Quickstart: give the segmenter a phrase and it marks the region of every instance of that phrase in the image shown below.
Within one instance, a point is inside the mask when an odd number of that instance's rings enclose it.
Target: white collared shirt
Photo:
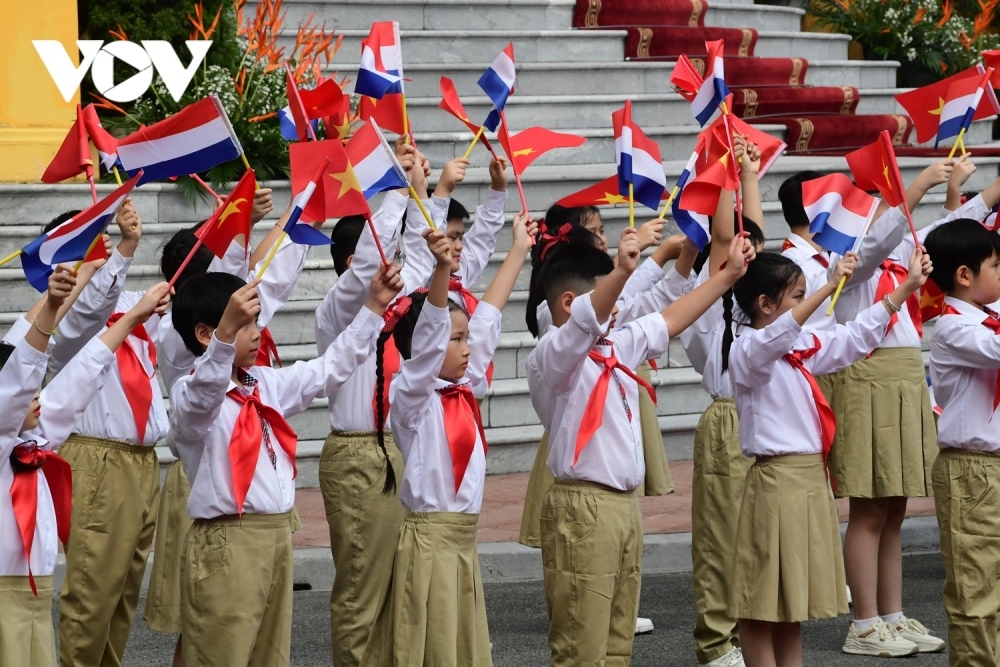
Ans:
[[[702,386],[713,398],[734,396],[728,370],[722,372],[722,339],[725,331],[723,299],[719,299],[709,307],[707,311],[689,327],[680,333],[679,337],[693,368],[702,375]],[[688,290],[701,286],[710,278],[709,264],[707,261],[696,278],[688,283]],[[733,298],[732,307],[731,327],[734,333],[733,340],[742,320],[741,311]]]
[[[878,284],[884,272],[879,259],[874,265],[875,272],[867,276],[857,274],[847,282],[835,308],[838,320],[842,322],[850,321],[873,304],[878,290]],[[896,304],[903,309],[898,314],[896,323],[889,331],[880,347],[890,348],[909,347],[920,348],[922,342],[911,317],[909,303]],[[959,218],[983,219],[990,213],[980,194],[947,216],[919,230],[917,236],[921,244],[935,228]],[[884,258],[907,267],[915,245],[904,216],[895,209],[903,222],[900,228],[905,231],[897,245]],[[893,290],[899,283],[893,278]],[[916,294],[918,300],[920,294],[918,290]],[[920,319],[920,314],[916,312],[916,317]]]
[[[28,570],[22,540],[13,511],[10,489],[14,474],[9,458],[15,446],[33,440],[40,449],[55,450],[74,432],[74,428],[94,394],[104,382],[116,357],[100,339],[92,339],[40,393],[41,412],[38,426],[31,431],[18,433],[31,402],[44,377],[47,356],[21,340],[0,373],[0,400],[4,404],[3,418],[0,422],[0,486],[0,576],[27,576]],[[32,575],[47,576],[54,572],[58,551],[58,533],[52,497],[43,471],[39,469],[35,533],[30,556]]]
[[[358,242],[350,268],[339,276],[316,311],[316,339],[319,352],[323,353],[335,338],[349,325],[354,314],[360,311],[367,298],[371,280],[382,264],[369,228],[366,224]],[[426,256],[434,259],[421,235],[428,226],[418,209],[415,215],[407,206],[416,207],[412,202],[393,190],[385,194],[382,205],[372,218],[387,257],[392,257],[401,241],[406,257],[401,274],[404,284],[401,295],[405,295],[427,283],[432,267]],[[375,417],[372,404],[376,386],[376,357],[374,352],[364,360],[342,386],[329,396],[330,427],[332,431],[372,433],[376,430]],[[407,226],[400,242],[400,229],[404,210],[407,214]]]
[[[957,448],[1000,453],[1000,419],[992,408],[1000,366],[1000,337],[983,324],[989,313],[973,305],[952,297],[945,297],[945,304],[959,310],[958,314],[943,315],[937,320],[930,348],[930,371],[937,403],[942,409],[938,423],[938,445],[943,448]]]
[[[532,403],[548,433],[550,452],[546,465],[556,478],[586,480],[626,491],[636,488],[645,475],[639,403],[639,385],[624,373],[615,371],[608,390],[601,424],[574,464],[576,442],[587,403],[603,369],[588,356],[592,348],[606,357],[613,353],[622,365],[633,369],[648,358],[657,358],[666,351],[669,341],[666,322],[660,313],[646,315],[613,331],[605,337],[613,346],[597,345],[607,323],[598,323],[589,292],[574,299],[569,320],[560,328],[550,326],[529,356],[526,364],[528,381]],[[626,402],[632,414],[630,421],[624,407],[620,388],[624,389]]]
[[[178,380],[171,390],[171,437],[191,482],[191,492],[188,502],[188,515],[193,519],[208,519],[238,513],[233,491],[231,467],[228,450],[236,421],[243,405],[227,397],[230,389],[246,390],[232,381],[235,346],[221,342],[214,335],[207,350],[194,364],[194,373]],[[349,328],[331,344],[321,357],[282,368],[254,367],[246,371],[256,379],[261,401],[277,410],[287,418],[306,410],[315,398],[325,396],[340,386],[370,352],[382,322],[381,317],[363,308]],[[242,509],[245,513],[272,514],[290,511],[294,503],[293,462],[271,436],[277,462],[273,467],[262,437],[256,469]]]
[[[404,458],[405,470],[399,494],[401,502],[408,510],[416,512],[452,512],[480,514],[486,470],[485,448],[477,429],[477,441],[457,494],[440,391],[453,383],[439,378],[451,337],[451,317],[448,308],[438,308],[425,301],[413,333],[411,359],[402,361],[400,371],[390,387],[390,421],[394,438]],[[471,352],[465,376],[458,383],[472,388],[485,387],[485,374],[500,338],[502,313],[488,303],[482,302],[469,322],[468,342]]]
[[[788,454],[813,454],[822,452],[820,419],[810,386],[803,374],[784,359],[784,355],[796,350],[809,350],[818,341],[821,348],[803,364],[815,376],[836,372],[863,358],[877,347],[884,337],[889,315],[884,306],[877,304],[864,311],[855,321],[829,329],[804,328],[796,323],[790,310],[763,329],[744,328],[731,347],[729,367],[740,424],[739,437],[742,451],[747,456],[770,456]]]
[[[485,269],[496,247],[498,235],[503,228],[505,220],[504,212],[508,195],[507,191],[498,192],[490,188],[485,199],[476,209],[473,223],[463,238],[463,249],[459,259],[459,268],[455,274],[466,288],[471,291]],[[439,211],[447,223],[446,217],[450,199],[432,196],[433,210]],[[451,298],[456,299],[455,292]]]

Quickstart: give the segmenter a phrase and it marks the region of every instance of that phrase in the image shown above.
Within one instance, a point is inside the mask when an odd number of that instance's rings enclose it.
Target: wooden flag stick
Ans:
[[[411,196],[415,201],[429,226],[431,230],[437,231],[437,228],[432,219],[429,213],[423,204],[412,185],[409,185],[409,192]]]
[[[121,178],[120,173],[117,168],[117,166],[113,165],[112,168],[117,184],[120,186],[124,183],[123,182]]]
[[[202,239],[200,235],[196,233],[197,238],[196,242],[187,256],[174,274],[170,279],[167,286],[173,287],[176,282],[196,253],[198,249],[202,246]]]
[[[666,218],[665,217],[671,205],[673,200],[676,196],[679,191],[680,187],[679,185],[675,185],[670,195],[666,201],[662,210],[658,218],[662,220]]]
[[[865,236],[867,235],[874,221],[874,213],[868,219],[862,229],[860,234],[856,239],[851,251],[858,252]],[[829,316],[833,313],[835,305],[847,280],[846,274],[841,279],[829,305],[825,315]]]
[[[961,128],[957,140],[953,144],[950,152],[947,159],[952,159],[954,156],[960,145],[962,145],[965,128]]]
[[[958,140],[959,147],[963,154],[967,152],[966,148],[964,144],[964,140],[960,137]]]
[[[485,130],[485,126],[480,126],[478,131],[472,141],[469,145],[463,157],[467,160],[468,159],[476,144],[479,140]]]
[[[209,184],[202,179],[199,175],[195,173],[196,174],[190,174],[190,176],[194,181],[200,185],[214,198],[218,201],[224,201],[222,197],[221,197],[211,188]]]
[[[90,185],[93,202],[95,205],[98,201],[98,198],[95,181],[93,173],[93,168],[89,166],[86,169],[86,173],[87,179]]]
[[[742,209],[741,183],[738,182],[735,194],[737,219],[738,225],[738,231],[741,237],[744,234]],[[725,103],[722,104],[724,112],[723,118],[726,129],[726,133],[728,142],[729,156],[735,156],[735,151],[733,141],[732,133],[729,121],[729,114],[725,113],[726,107]],[[740,178],[739,169],[737,169],[737,182]]]
[[[18,250],[1,259],[0,260],[0,267],[12,261],[18,257],[23,253],[23,249],[18,249]]]
[[[634,187],[632,182],[630,180],[629,185],[629,225],[630,229],[635,229],[634,212]]]
[[[275,255],[281,244],[287,235],[287,231],[283,230],[269,252],[260,270],[256,275],[257,280],[258,279],[262,278],[265,272]]]
[[[520,174],[513,156],[507,156],[510,160],[512,170],[514,174],[522,206],[522,211],[526,213],[529,211],[520,176]],[[504,127],[504,131],[509,133],[509,126],[507,123],[504,110],[501,109],[499,112],[502,123]]]
[[[369,226],[378,252],[384,267],[388,268],[391,265],[386,256],[373,221],[370,211],[365,213],[366,222]],[[434,228],[433,224],[429,222],[432,229]],[[421,203],[421,208],[423,211],[423,207]]]
[[[98,235],[90,245],[87,250],[83,258],[76,263],[73,270],[76,274],[85,262],[87,257],[94,249],[99,241],[103,242],[103,231],[102,234]]]
[[[826,315],[829,316],[832,314],[836,303],[841,293],[843,288],[846,283],[847,277],[845,274],[841,279],[835,292],[831,300],[830,305],[827,310]]]

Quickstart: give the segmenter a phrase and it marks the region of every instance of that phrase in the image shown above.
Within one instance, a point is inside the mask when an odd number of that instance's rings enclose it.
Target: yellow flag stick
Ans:
[[[117,168],[117,166],[113,166],[112,168],[117,183],[120,187],[123,183],[123,182],[121,178],[120,173]]]
[[[673,200],[676,196],[679,191],[679,185],[675,185],[670,195],[666,201],[662,210],[658,218],[662,220],[666,218],[665,217],[671,205]]]
[[[283,230],[269,252],[260,270],[256,275],[258,279],[262,277],[275,255],[280,246],[288,233]]]
[[[847,280],[847,276],[843,276],[839,282],[826,313],[827,317],[833,313],[835,305]],[[857,238],[852,249],[854,252],[858,252],[861,244],[871,227],[874,217],[872,214],[869,218],[862,229],[860,234]]]
[[[845,284],[846,284],[847,277],[845,274],[841,279],[835,292],[831,300],[831,303],[827,310],[826,315],[829,316],[833,313],[834,307]]]
[[[5,257],[0,260],[0,267],[12,261],[18,257],[23,253],[23,249],[18,249],[18,250]]]
[[[412,185],[409,188],[410,195],[415,201],[429,226],[431,230],[437,231],[437,227],[432,220],[430,215],[423,204]]]
[[[958,140],[959,147],[964,155],[967,152],[965,147],[964,142],[960,137]]]
[[[634,219],[634,187],[632,182],[629,182],[629,227],[633,229],[635,228]]]
[[[965,128],[962,128],[959,134],[957,139],[952,146],[949,154],[948,159],[952,159],[959,147],[962,143],[964,134],[965,132]]]
[[[83,259],[79,260],[76,264],[73,269],[74,273],[78,272],[81,267],[84,263],[87,257],[94,249],[99,242],[103,243],[103,231],[102,234],[98,235],[90,245],[87,250]]]
[[[467,160],[468,159],[476,144],[484,132],[485,126],[480,126],[479,130],[468,147],[463,157]]]
[[[403,129],[403,133],[405,137],[405,143],[410,143],[409,130],[408,116],[406,98],[405,92],[401,92],[402,115]]]

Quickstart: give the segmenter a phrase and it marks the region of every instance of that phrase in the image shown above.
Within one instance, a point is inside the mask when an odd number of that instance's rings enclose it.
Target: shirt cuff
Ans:
[[[17,349],[20,358],[28,364],[39,368],[44,375],[46,369],[49,353],[37,350],[23,339],[26,332],[16,342],[7,344],[14,344]],[[7,343],[6,336],[3,342]],[[23,316],[19,321],[24,320]]]
[[[598,337],[603,336],[610,321],[610,318],[603,323],[598,321],[591,301],[591,292],[580,296],[573,300],[571,307],[571,319],[586,332],[593,336]]]
[[[450,205],[451,197],[443,198],[432,194],[430,199],[432,208],[442,211],[446,216]]]
[[[211,360],[216,362],[232,364],[235,360],[236,349],[235,342],[231,343],[224,342],[218,339],[214,330],[212,338],[204,355]]]
[[[7,344],[17,346],[25,337],[30,330],[32,325],[26,319],[23,315],[15,320],[8,332],[3,337],[3,342]],[[33,351],[37,351],[32,348]]]
[[[642,330],[646,340],[647,354],[647,358],[652,359],[658,359],[667,350],[670,340],[669,333],[666,322],[662,314],[657,312],[646,315],[635,320],[635,324]]]
[[[481,205],[486,208],[501,214],[504,212],[508,195],[508,191],[499,192],[490,188],[487,193],[486,199]]]
[[[409,198],[394,190],[390,190],[385,193],[380,209],[380,211],[391,215],[400,216],[405,212]]]
[[[407,230],[410,230],[412,226],[418,234],[422,234],[425,229],[429,228],[426,220],[422,212],[416,202],[416,200],[410,199],[406,207],[407,217]],[[430,198],[422,200],[422,202],[429,215],[431,215],[433,221],[433,212],[431,208]]]
[[[356,329],[374,336],[381,331],[384,320],[382,316],[375,313],[365,306],[361,308],[358,314],[353,321],[351,326]]]
[[[131,266],[134,260],[134,256],[127,258],[120,254],[117,245],[113,250],[111,255],[108,260],[106,266],[113,275],[119,275],[124,271],[126,272]]]
[[[475,318],[483,318],[489,320],[490,323],[500,329],[502,322],[502,312],[491,304],[481,301],[477,305],[475,314],[472,316]]]

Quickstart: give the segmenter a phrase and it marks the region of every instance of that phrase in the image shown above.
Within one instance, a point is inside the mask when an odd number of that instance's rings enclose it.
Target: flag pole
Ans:
[[[91,192],[94,205],[98,203],[98,198],[92,165],[88,165],[85,167],[86,175],[87,179],[90,185]]]
[[[484,132],[485,126],[481,125],[478,131],[469,145],[464,155],[464,159],[468,160],[468,159],[476,144]]]
[[[283,230],[269,252],[259,272],[254,276],[258,279],[262,278],[265,272],[275,255],[281,244],[287,236],[287,231]]]
[[[12,261],[18,257],[23,253],[23,248],[16,251],[1,259],[0,260],[0,267]]]
[[[953,144],[950,152],[947,159],[952,159],[960,145],[962,145],[965,129],[963,126],[960,130],[957,140]],[[964,146],[963,151],[964,153]]]
[[[211,188],[209,184],[202,179],[199,175],[195,173],[196,174],[190,174],[190,176],[194,181],[200,185],[213,197],[218,201],[224,201],[222,197],[221,197]]]
[[[177,280],[186,268],[187,266],[193,258],[197,251],[202,245],[202,238],[200,233],[196,232],[197,239],[196,242],[189,253],[168,282],[168,287],[173,287]]]
[[[634,212],[634,185],[630,180],[629,185],[629,229],[635,229]]]
[[[415,201],[424,218],[428,224],[431,230],[437,231],[437,227],[432,220],[430,215],[412,185],[408,186],[410,195]]]
[[[662,211],[659,216],[660,221],[661,220],[665,219],[667,212],[671,205],[673,200],[676,196],[679,191],[679,185],[675,185],[670,195],[666,201]]]
[[[874,221],[874,209],[862,230],[860,235],[856,239],[852,251],[857,252],[860,248],[862,241],[869,231]],[[835,305],[847,280],[847,275],[841,277],[837,288],[831,300],[831,303],[826,312],[826,315],[829,316],[833,313]]]
[[[366,222],[369,226],[378,252],[384,267],[389,267],[390,263],[387,259],[374,224],[370,211],[365,213]],[[434,225],[427,219],[432,229],[434,229]],[[422,211],[423,209],[422,202],[420,205]]]
[[[521,181],[520,174],[518,170],[513,156],[509,156],[510,158],[512,171],[513,171],[521,202],[523,212],[527,213],[529,209],[527,205],[526,199]],[[504,110],[500,108],[499,114],[505,130],[509,132],[509,126],[507,123]]]
[[[83,258],[76,263],[73,270],[74,274],[77,273],[82,266],[86,262],[86,257],[93,251],[96,246],[98,242],[103,240],[103,230],[92,242],[88,248]]]
[[[736,208],[738,227],[738,231],[741,237],[744,232],[742,210],[741,183],[737,182],[737,187],[734,194],[736,203]],[[726,129],[729,150],[731,156],[735,156],[735,152],[731,128],[729,121],[729,116],[725,102],[721,104],[723,111],[723,118]],[[741,179],[737,168],[737,180]],[[741,157],[736,160],[741,163]]]
[[[116,165],[112,166],[113,171],[116,181],[119,186],[123,185],[123,182],[121,178],[120,173],[118,170]]]

